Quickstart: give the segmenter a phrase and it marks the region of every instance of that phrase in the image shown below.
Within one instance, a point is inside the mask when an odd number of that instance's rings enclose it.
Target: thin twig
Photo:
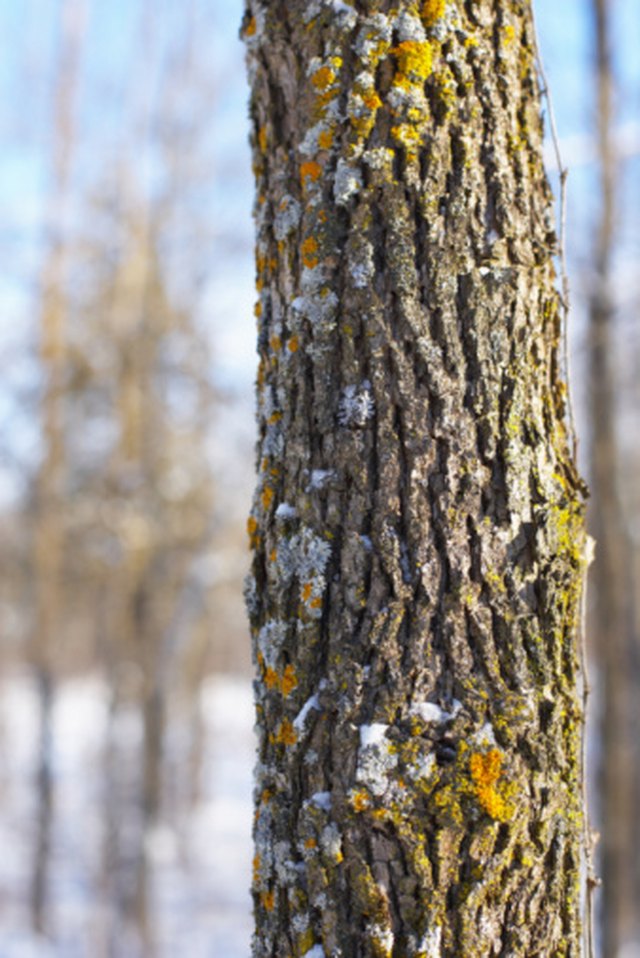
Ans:
[[[558,255],[560,264],[561,280],[560,298],[563,316],[562,328],[563,360],[567,393],[567,407],[573,457],[577,461],[578,444],[571,385],[569,341],[568,336],[570,305],[570,288],[566,256],[567,181],[568,170],[563,163],[554,109],[547,77],[542,58],[535,15],[532,9],[532,23],[535,57],[540,83],[540,92],[546,104],[550,133],[558,171],[560,188],[559,197]]]

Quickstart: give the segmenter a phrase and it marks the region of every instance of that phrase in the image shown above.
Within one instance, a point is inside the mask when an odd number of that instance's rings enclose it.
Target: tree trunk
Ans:
[[[530,4],[516,0],[426,3],[323,0],[250,0],[243,26],[251,79],[257,227],[259,483],[248,528],[255,555],[247,590],[257,669],[258,760],[254,864],[255,956],[371,957],[580,956],[582,836],[578,628],[584,545],[582,489],[569,453],[558,354],[561,320],[554,273],[550,194],[542,165],[542,132]]]
[[[64,574],[64,518],[65,450],[64,417],[67,333],[66,275],[68,252],[65,242],[65,233],[74,140],[74,105],[84,26],[83,0],[65,0],[60,7],[60,42],[53,95],[53,117],[50,146],[51,156],[50,184],[47,201],[39,324],[39,353],[42,382],[40,409],[41,458],[35,481],[35,503],[33,541],[34,617],[29,651],[38,697],[38,734],[35,777],[37,809],[35,817],[34,842],[30,895],[31,924],[35,931],[44,935],[48,929],[48,875],[54,807],[54,786],[52,766],[52,721],[55,693],[55,672],[62,641]]]

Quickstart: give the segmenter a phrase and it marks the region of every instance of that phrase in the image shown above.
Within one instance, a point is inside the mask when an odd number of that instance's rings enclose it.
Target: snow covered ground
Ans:
[[[100,902],[101,850],[104,838],[101,769],[107,719],[106,686],[96,678],[69,681],[58,692],[54,723],[54,764],[56,812],[51,863],[51,940],[40,940],[29,931],[27,907],[33,836],[34,800],[30,783],[36,727],[36,703],[32,685],[26,677],[17,677],[0,684],[0,958],[99,958],[108,954],[109,914]],[[202,703],[206,730],[206,746],[199,798],[187,821],[164,825],[147,839],[153,866],[152,899],[158,958],[247,958],[250,951],[251,778],[253,759],[253,711],[249,681],[216,677],[205,686]],[[124,942],[116,951],[115,958],[131,958]],[[169,739],[178,744],[180,735]]]

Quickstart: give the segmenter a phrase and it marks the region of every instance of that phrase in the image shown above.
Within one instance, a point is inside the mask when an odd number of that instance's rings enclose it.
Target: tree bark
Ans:
[[[255,957],[580,956],[582,833],[578,630],[584,547],[582,488],[569,452],[558,355],[561,321],[554,271],[550,193],[542,164],[542,130],[530,5],[520,0],[478,0],[474,3],[359,1],[250,0],[243,25],[251,80],[257,228],[259,481],[248,529],[255,556],[246,594],[254,639],[259,749],[257,773],[254,877]]]

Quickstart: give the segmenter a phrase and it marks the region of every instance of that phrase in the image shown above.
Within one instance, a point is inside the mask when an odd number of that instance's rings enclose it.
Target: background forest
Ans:
[[[253,484],[254,286],[252,200],[239,0],[0,0],[0,138],[0,298],[0,843],[0,956],[209,956],[245,958],[249,952],[252,717],[249,639],[241,595],[247,559],[245,526]],[[563,166],[569,167],[565,239],[572,295],[569,353],[582,474],[591,482],[591,532],[598,541],[589,594],[590,722],[590,790],[607,892],[597,896],[599,936],[605,958],[640,956],[640,541],[640,341],[637,318],[640,301],[640,19],[637,0],[536,0],[540,43],[553,96]],[[547,162],[559,196],[562,176],[552,142]]]

